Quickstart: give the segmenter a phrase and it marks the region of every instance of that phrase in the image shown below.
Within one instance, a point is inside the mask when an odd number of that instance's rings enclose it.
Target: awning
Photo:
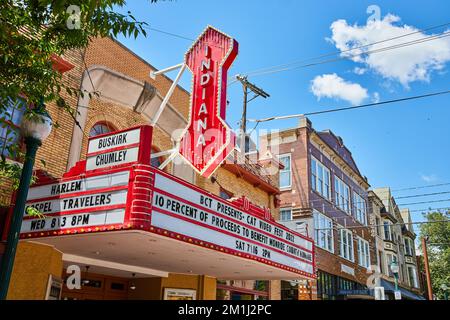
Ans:
[[[401,292],[403,298],[404,297],[414,300],[426,300],[425,298],[412,292],[401,287],[399,287],[399,291]],[[385,292],[389,292],[394,293],[395,291],[395,286],[393,283],[383,279],[382,278],[380,284],[385,288]]]

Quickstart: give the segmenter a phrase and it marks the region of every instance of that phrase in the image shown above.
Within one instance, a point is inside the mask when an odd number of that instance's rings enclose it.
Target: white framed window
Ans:
[[[354,252],[353,239],[353,235],[351,231],[346,229],[341,229],[340,232],[340,256],[348,260],[353,262],[354,260]]]
[[[324,215],[317,211],[314,211],[313,217],[314,217],[315,244],[319,247],[331,252],[334,252],[333,226],[332,220]]]
[[[291,156],[290,154],[286,154],[284,155],[280,155],[279,158],[280,162],[282,163],[284,167],[280,172],[280,188],[283,189],[290,188],[292,185],[292,181],[291,183],[292,178],[291,161]]]
[[[411,266],[409,266],[407,267],[408,273],[409,283],[411,287],[418,288],[418,284],[417,275],[415,267]]]
[[[393,239],[392,227],[392,223],[389,221],[385,220],[383,223],[384,236],[384,240],[393,241],[394,237]]]
[[[290,209],[284,208],[286,209],[280,209],[280,221],[288,221],[292,220],[292,210]]]
[[[404,238],[405,250],[405,254],[408,255],[413,256],[414,244],[413,240],[409,238]]]
[[[311,156],[311,183],[312,189],[317,192],[325,198],[329,200],[331,199],[330,184],[330,172],[328,168],[327,168],[315,158]]]
[[[346,184],[340,179],[336,176],[334,177],[335,185],[335,203],[339,208],[348,213],[351,214],[350,205],[350,190],[347,184]]]
[[[396,261],[398,263],[397,257],[395,255],[388,253],[386,253],[386,272],[387,270],[386,275],[390,276],[388,277],[393,277],[394,275],[391,269],[391,265],[393,261]]]
[[[366,201],[360,195],[355,192],[353,192],[353,203],[354,213],[356,218],[361,224],[366,225],[367,225],[366,211]]]
[[[363,267],[368,268],[370,267],[370,256],[369,245],[368,241],[365,240],[359,237],[358,238],[358,264]]]

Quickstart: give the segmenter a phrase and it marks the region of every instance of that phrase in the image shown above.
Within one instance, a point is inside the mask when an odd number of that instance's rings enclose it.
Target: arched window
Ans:
[[[89,137],[93,137],[98,135],[105,134],[110,132],[115,131],[115,127],[114,129],[110,124],[103,122],[99,122],[95,124],[94,124],[89,133]]]

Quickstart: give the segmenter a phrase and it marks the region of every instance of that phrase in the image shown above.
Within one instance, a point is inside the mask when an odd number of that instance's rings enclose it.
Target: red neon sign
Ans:
[[[210,176],[225,159],[235,146],[235,137],[230,128],[225,121],[226,111],[227,72],[238,53],[238,42],[209,25],[185,55],[185,63],[193,75],[191,100],[190,105],[189,123],[183,135],[180,146],[180,153],[194,168],[200,174],[206,177]]]

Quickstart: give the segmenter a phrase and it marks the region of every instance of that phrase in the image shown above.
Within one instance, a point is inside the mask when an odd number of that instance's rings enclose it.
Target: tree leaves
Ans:
[[[20,96],[26,97],[28,110],[38,103],[43,96],[46,102],[57,101],[58,106],[68,111],[79,126],[71,109],[76,111],[76,106],[71,106],[64,97],[77,97],[80,93],[78,88],[70,88],[63,83],[61,74],[53,68],[51,57],[61,56],[69,50],[82,49],[87,46],[92,38],[110,36],[116,37],[120,34],[136,38],[140,35],[147,35],[143,27],[148,24],[137,21],[130,11],[126,15],[116,12],[125,6],[125,0],[1,0],[0,5],[0,101],[5,101],[9,98],[15,99]],[[0,161],[0,176],[6,176],[13,179],[20,177],[20,168],[9,164],[5,161]],[[6,104],[0,102],[0,116],[5,117]],[[80,28],[69,28],[77,24],[69,24],[75,20],[80,22]],[[8,125],[6,121],[0,121],[0,127],[4,128]],[[69,10],[72,5],[78,6]]]
[[[450,222],[437,222],[440,221],[450,221],[450,211],[445,212],[429,212],[423,215],[428,222],[433,222],[435,223],[422,224],[420,228],[420,233],[421,237],[428,237],[428,252],[431,276],[432,280],[433,290],[438,297],[442,299],[444,298],[444,293],[440,286],[443,284],[450,286]]]

